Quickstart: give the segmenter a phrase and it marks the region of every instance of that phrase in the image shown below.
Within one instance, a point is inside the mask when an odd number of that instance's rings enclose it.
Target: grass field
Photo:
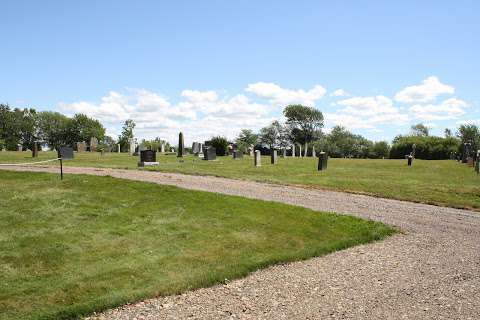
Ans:
[[[276,263],[310,258],[358,244],[381,239],[393,233],[393,229],[382,224],[352,217],[316,212],[304,208],[275,203],[203,192],[188,191],[174,187],[103,177],[72,175],[62,181],[55,174],[0,171],[0,319],[59,319],[74,318],[100,310],[149,297],[172,294],[237,278],[257,269]]]
[[[382,197],[455,207],[480,209],[480,179],[471,168],[452,160],[433,161],[415,160],[413,167],[407,167],[406,160],[336,159],[329,159],[328,170],[321,172],[316,171],[317,160],[313,158],[279,158],[278,165],[272,166],[268,157],[263,157],[263,167],[254,167],[252,159],[247,156],[242,160],[234,160],[230,157],[219,157],[218,161],[208,162],[189,156],[180,161],[173,155],[157,157],[160,162],[159,166],[147,170],[154,170],[189,174],[212,175],[240,179],[246,179],[284,184],[305,185],[311,187],[370,194]],[[66,162],[67,166],[82,166],[137,169],[138,157],[133,157],[126,154],[106,154],[102,156],[98,153],[76,154],[74,160]],[[0,163],[13,162],[23,162],[32,160],[30,153],[24,152],[0,152]],[[41,152],[41,159],[55,157],[55,153]]]

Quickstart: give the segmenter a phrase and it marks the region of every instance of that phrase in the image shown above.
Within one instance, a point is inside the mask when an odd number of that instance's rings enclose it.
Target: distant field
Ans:
[[[279,158],[278,165],[272,166],[268,157],[263,157],[263,167],[254,167],[252,159],[248,156],[241,160],[234,160],[230,157],[219,157],[218,161],[208,162],[189,156],[181,160],[172,155],[159,156],[160,166],[148,169],[169,172],[203,175],[210,175],[285,184],[303,185],[311,187],[369,194],[387,198],[420,202],[455,207],[480,209],[480,177],[475,174],[472,168],[451,160],[433,161],[415,160],[413,167],[407,167],[406,160],[336,159],[329,159],[328,171],[318,172],[316,168],[317,160],[313,158]],[[133,157],[126,154],[106,154],[102,156],[98,153],[84,153],[75,155],[76,159],[65,163],[69,166],[81,166],[137,169],[138,157]],[[8,152],[0,152],[0,163],[31,161],[30,153]],[[55,157],[55,153],[47,152],[40,152],[40,159]]]
[[[353,217],[317,212],[300,207],[204,192],[185,190],[174,187],[104,177],[72,175],[61,182],[56,174],[0,171],[0,319],[68,319],[150,297],[173,294],[230,280],[275,263],[305,259],[359,244],[381,239],[393,233],[393,229],[383,224]]]

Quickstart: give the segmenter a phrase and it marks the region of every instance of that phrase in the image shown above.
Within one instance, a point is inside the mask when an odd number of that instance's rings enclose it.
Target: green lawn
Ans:
[[[181,162],[173,155],[159,156],[160,166],[147,170],[155,170],[191,174],[210,175],[285,184],[304,185],[311,187],[370,194],[382,197],[455,207],[480,209],[480,178],[471,168],[452,160],[433,161],[415,160],[413,167],[408,167],[405,160],[329,159],[328,170],[321,172],[316,171],[317,160],[313,158],[279,158],[279,163],[275,166],[270,165],[269,157],[263,157],[263,167],[254,167],[252,159],[247,156],[242,160],[234,160],[230,157],[219,157],[218,161],[210,162],[200,160],[191,156],[187,157]],[[75,154],[75,160],[66,162],[66,165],[75,166],[108,167],[136,169],[138,157],[133,157],[126,154],[106,154],[102,156],[98,153]],[[31,161],[30,153],[8,152],[0,152],[0,163],[13,162]],[[41,158],[53,157],[54,153],[41,153]]]
[[[358,244],[381,239],[396,231],[382,224],[353,217],[318,212],[295,206],[204,192],[188,191],[175,187],[103,177],[80,175],[68,175],[62,182],[56,174],[0,171],[0,319],[59,319],[74,318],[107,308],[149,297],[172,294],[244,276],[250,272],[276,263],[310,258]]]

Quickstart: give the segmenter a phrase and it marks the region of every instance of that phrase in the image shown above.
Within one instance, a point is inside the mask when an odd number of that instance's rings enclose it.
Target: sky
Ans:
[[[397,134],[407,134],[412,124],[423,123],[430,127],[432,134],[443,135],[445,127],[454,130],[461,123],[480,123],[480,1],[208,1],[42,1],[2,0],[0,4],[2,16],[0,62],[0,103],[60,112],[69,115],[84,113],[101,121],[110,135],[117,137],[126,118],[136,121],[135,135],[138,139],[159,137],[175,143],[179,131],[184,132],[186,143],[205,140],[216,134],[234,138],[242,128],[257,130],[275,119],[283,120],[282,111],[286,105],[298,103],[314,107],[323,112],[326,131],[339,124],[372,140],[392,140]]]

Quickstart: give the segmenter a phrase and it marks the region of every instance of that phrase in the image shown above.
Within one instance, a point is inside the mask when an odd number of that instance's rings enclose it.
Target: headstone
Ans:
[[[59,158],[62,158],[62,160],[74,159],[74,155],[73,148],[65,146],[59,148],[57,153]]]
[[[292,157],[295,157],[295,152],[296,152],[295,148],[295,144],[293,144],[292,147]]]
[[[85,152],[86,150],[86,143],[84,142],[76,142],[76,151],[79,153]]]
[[[327,153],[326,153],[322,151],[322,152],[319,153],[318,162],[318,171],[326,170],[327,168],[328,157]]]
[[[90,142],[90,152],[96,152],[98,147],[98,139],[95,137],[91,137]]]
[[[165,144],[163,141],[161,144],[161,152],[162,154],[165,153]]]
[[[243,152],[239,150],[234,150],[232,154],[233,154],[233,159],[242,159],[243,157]]]
[[[204,151],[204,160],[211,161],[216,160],[216,148],[211,146],[207,147],[206,147]]]
[[[21,144],[18,144],[17,147],[17,151],[23,151],[23,148]]]
[[[480,150],[478,150],[476,154],[475,169],[478,175],[480,172]]]
[[[32,152],[32,157],[34,158],[38,157],[38,146],[37,142],[35,142],[33,143]]]
[[[316,147],[312,146],[312,157],[316,157],[316,153],[315,148]]]
[[[275,165],[275,163],[276,165],[278,161],[277,158],[277,150],[272,150],[271,153],[271,164]]]
[[[132,157],[134,155],[136,146],[135,145],[135,140],[134,138],[130,138],[129,141],[129,153]]]
[[[178,152],[177,157],[183,157],[184,155],[184,139],[183,134],[184,133],[180,132],[179,135]]]
[[[261,166],[261,154],[260,150],[256,150],[254,154],[254,165],[258,167]]]
[[[468,157],[467,160],[467,165],[471,167],[475,166],[474,165],[474,161],[472,157]]]
[[[121,145],[119,144],[117,144],[117,152],[120,153],[121,151]]]
[[[153,166],[157,165],[160,163],[156,161],[156,152],[152,150],[143,150],[141,151],[140,152],[140,160],[138,163],[138,167]]]
[[[200,147],[200,143],[196,142],[193,142],[192,147],[192,152],[194,155],[198,155],[201,151]]]
[[[410,154],[407,158],[407,162],[408,166],[412,166],[413,162],[413,156],[411,155]]]

